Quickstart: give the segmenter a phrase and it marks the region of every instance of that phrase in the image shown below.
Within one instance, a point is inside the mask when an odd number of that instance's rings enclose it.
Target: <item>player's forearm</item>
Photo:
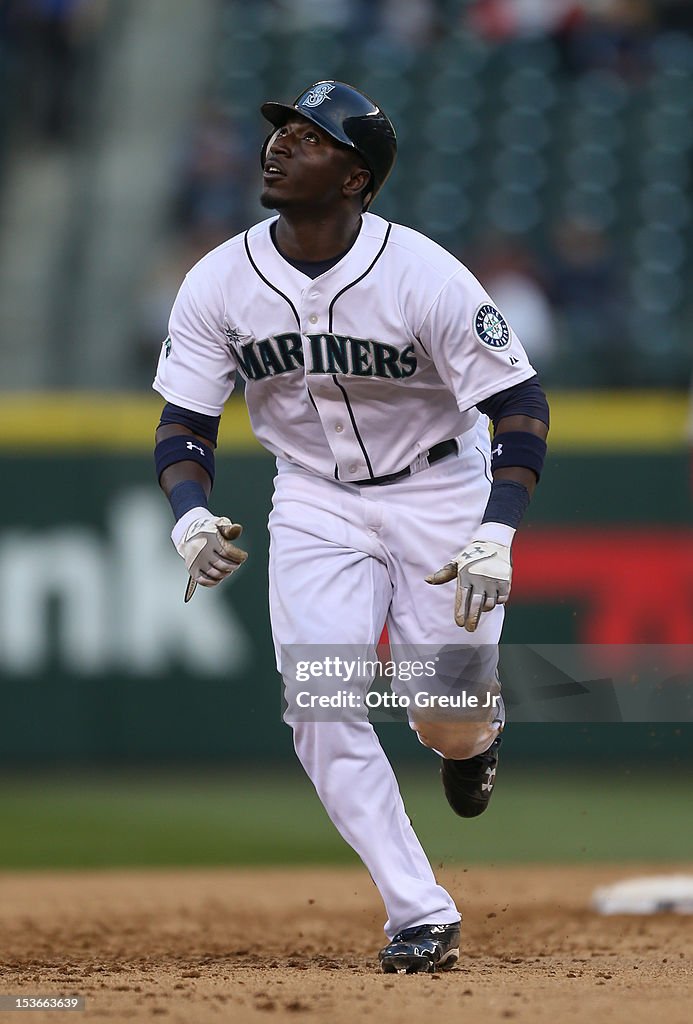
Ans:
[[[174,546],[184,560],[189,573],[189,578],[184,597],[186,603],[191,599],[198,583],[207,587],[215,586],[232,573],[247,559],[247,553],[231,543],[242,533],[242,527],[226,517],[215,516],[209,511],[208,502],[214,479],[214,449],[216,442],[216,429],[203,435],[180,422],[159,423],[155,437],[156,442],[155,459],[159,484],[169,500],[176,522],[171,534]],[[185,410],[178,411],[186,416],[191,415]],[[186,458],[188,450],[194,458]],[[208,425],[203,422],[201,430]]]
[[[455,621],[472,633],[476,630],[482,613],[506,603],[509,597],[512,576],[511,545],[541,474],[548,432],[548,406],[546,406],[546,422],[531,416],[514,414],[495,419],[492,458],[493,481],[486,508],[472,541],[451,561],[425,580],[433,585],[443,584],[457,578],[457,590],[455,606]]]
[[[173,488],[179,484],[189,481],[200,485],[208,499],[211,492],[211,479],[204,467],[196,462],[186,460],[169,465],[162,473],[159,479],[159,484],[166,496],[170,497]],[[156,443],[177,435],[187,435],[194,438],[198,441],[208,444],[206,440],[183,425],[172,423],[158,426],[156,433]]]
[[[211,492],[211,481],[205,470],[194,462],[185,461],[166,468],[160,477],[159,484],[166,496],[170,498],[172,490],[179,484],[190,481],[200,486],[208,499]]]
[[[546,423],[539,419],[533,417],[522,415],[513,415],[504,417],[499,420],[494,432],[494,438],[498,435],[506,432],[515,431],[525,431],[535,435],[545,440],[548,435],[549,428]]]
[[[487,504],[477,536],[481,539],[489,540],[509,546],[524,516],[542,471],[546,450],[546,438],[548,434],[548,405],[544,419],[518,413],[496,418],[493,438],[491,466],[493,481]]]
[[[524,431],[544,440],[548,435],[548,426],[540,420],[528,416],[514,415],[500,419],[494,433],[494,446],[497,440],[501,440],[503,433],[515,431]],[[508,480],[519,484],[525,487],[531,497],[534,492],[537,482],[537,476],[534,470],[521,466],[506,466],[496,468],[493,472],[493,480]]]
[[[155,460],[158,482],[168,498],[177,524],[181,524],[187,514],[209,509],[209,498],[214,480],[215,464],[213,443],[184,424],[174,422],[159,425],[156,432]]]

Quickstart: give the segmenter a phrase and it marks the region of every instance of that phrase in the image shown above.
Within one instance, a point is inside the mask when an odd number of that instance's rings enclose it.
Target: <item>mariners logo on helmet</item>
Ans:
[[[302,105],[310,107],[316,107],[320,105],[327,99],[329,99],[329,94],[334,89],[334,85],[326,83],[321,83],[311,90],[302,101]]]
[[[475,330],[480,341],[492,348],[498,350],[506,348],[510,343],[510,331],[507,323],[500,312],[492,304],[484,304],[479,307],[475,317]]]

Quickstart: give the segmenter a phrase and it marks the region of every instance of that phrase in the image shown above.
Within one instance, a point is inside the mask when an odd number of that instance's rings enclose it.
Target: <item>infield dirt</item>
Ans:
[[[384,916],[377,892],[361,869],[240,869],[46,873],[7,873],[0,875],[0,994],[86,996],[86,1012],[31,1011],[30,1021],[167,1021],[183,1024],[289,1021],[329,1022],[476,1021],[521,1024],[653,1024],[682,1024],[693,1020],[693,916],[599,917],[588,908],[594,886],[638,874],[673,870],[654,865],[591,867],[446,868],[438,873],[464,910],[462,957],[455,971],[433,976],[384,976],[375,967]],[[17,1014],[0,1012],[0,1020],[17,1021]]]

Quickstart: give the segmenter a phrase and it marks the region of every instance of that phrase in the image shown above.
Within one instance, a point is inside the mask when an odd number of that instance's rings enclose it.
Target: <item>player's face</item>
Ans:
[[[357,192],[368,181],[368,172],[359,168],[359,161],[353,150],[339,143],[308,120],[298,115],[276,131],[268,144],[263,172],[262,206],[279,210],[304,206],[311,208],[331,206],[344,201],[345,189]]]

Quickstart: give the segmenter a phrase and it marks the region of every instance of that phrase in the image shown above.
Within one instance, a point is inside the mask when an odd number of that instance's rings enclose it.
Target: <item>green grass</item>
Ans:
[[[267,775],[236,773],[184,776],[180,772],[172,775],[104,776],[0,780],[0,868],[23,868],[246,864],[355,863],[355,857],[334,830],[307,780],[293,771]],[[660,779],[648,774],[587,775],[579,770],[568,776],[509,768],[503,772],[490,809],[482,818],[463,822],[448,810],[432,764],[430,773],[403,774],[401,784],[410,817],[432,860],[490,863],[623,861],[634,860],[680,861],[693,858],[693,816],[685,812],[690,805],[690,783],[668,771]]]

